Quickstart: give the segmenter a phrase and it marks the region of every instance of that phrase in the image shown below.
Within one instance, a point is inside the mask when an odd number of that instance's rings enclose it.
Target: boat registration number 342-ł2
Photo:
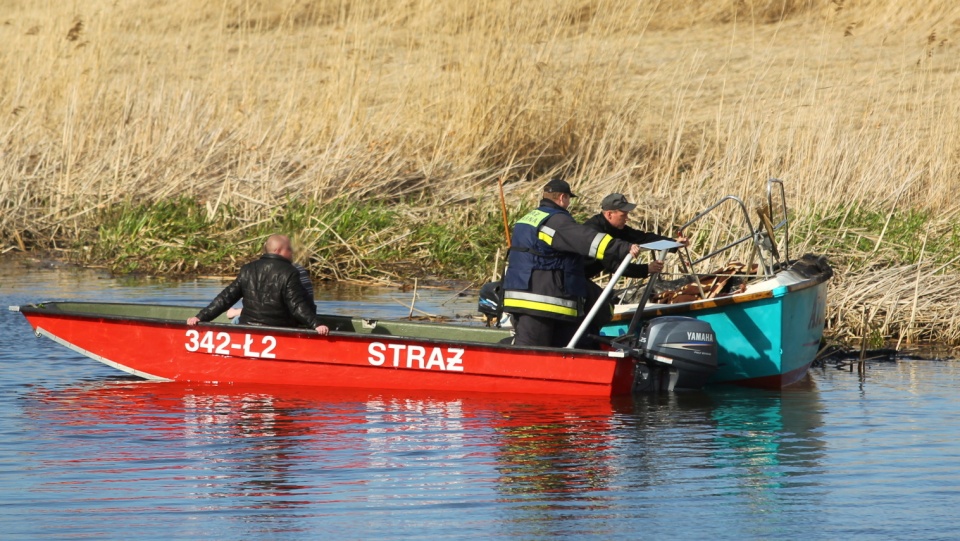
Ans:
[[[463,371],[462,358],[465,350],[461,348],[422,347],[418,345],[388,344],[373,342],[368,345],[368,363],[374,366],[417,368],[426,370]],[[258,338],[247,334],[242,335],[244,341],[235,343],[228,332],[200,331],[189,328],[186,332],[185,349],[190,352],[203,351],[207,353],[227,356],[239,354],[246,357],[276,359],[274,351],[277,345],[277,339],[273,336],[265,335]]]
[[[233,342],[230,333],[209,331],[202,332],[190,328],[186,333],[185,349],[190,352],[204,351],[211,354],[228,355],[239,353],[246,357],[263,358],[277,358],[273,351],[277,344],[276,338],[269,335],[262,336],[257,340],[249,334],[243,334],[243,342]]]

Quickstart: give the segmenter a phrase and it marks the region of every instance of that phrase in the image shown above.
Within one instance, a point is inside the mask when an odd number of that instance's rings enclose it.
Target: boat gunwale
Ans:
[[[680,314],[767,299],[775,298],[774,292],[781,287],[786,288],[787,294],[818,286],[828,281],[833,276],[832,267],[828,269],[789,285],[775,287],[768,290],[749,293],[744,293],[674,304],[663,304],[651,305],[644,312],[656,316]],[[636,310],[628,310],[613,315],[610,322],[618,322],[631,319]]]
[[[186,323],[161,318],[98,313],[64,310],[58,305],[67,303],[74,304],[145,307],[177,308],[195,310],[190,306],[120,302],[66,301],[47,301],[18,306],[17,310],[25,315],[30,313],[85,320],[116,321],[132,321],[156,327],[173,327],[184,328],[189,327]],[[350,331],[337,331],[331,330],[328,336],[347,339],[368,340],[372,337],[384,338],[436,345],[467,344],[484,348],[534,352],[597,358],[604,360],[618,361],[630,355],[622,352],[589,350],[576,348],[559,348],[536,346],[521,346],[472,340],[452,340],[404,335],[383,335]],[[204,327],[238,329],[251,329],[262,332],[309,338],[321,336],[311,329],[212,322],[201,322],[194,327]],[[330,314],[318,314],[319,318],[358,320],[373,319],[405,325],[424,325],[423,323],[345,316]]]

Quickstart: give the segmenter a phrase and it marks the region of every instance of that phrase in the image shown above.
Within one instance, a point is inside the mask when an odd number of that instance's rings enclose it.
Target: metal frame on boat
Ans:
[[[783,181],[771,178],[766,185],[766,208],[757,210],[761,222],[754,228],[746,204],[736,196],[728,195],[696,216],[677,231],[681,234],[720,208],[728,208],[732,203],[742,214],[746,234],[694,261],[685,249],[687,278],[668,285],[685,287],[693,292],[691,300],[669,304],[653,302],[642,307],[642,319],[671,315],[687,316],[709,323],[717,335],[718,353],[718,370],[710,381],[768,388],[781,388],[803,379],[819,350],[824,328],[828,282],[834,273],[824,257],[807,254],[796,260],[790,259],[789,220]],[[763,273],[755,276],[740,275],[742,290],[730,292],[704,287],[702,281],[706,275],[696,272],[699,265],[730,256],[734,248],[748,242],[750,257],[759,260],[758,268]],[[636,312],[637,304],[624,303],[616,307],[612,322],[604,327],[600,334],[616,338],[627,333],[629,323]],[[779,196],[781,214],[773,224],[774,195]],[[775,236],[778,231],[783,232],[779,246]],[[629,298],[632,294],[626,290],[620,298]]]

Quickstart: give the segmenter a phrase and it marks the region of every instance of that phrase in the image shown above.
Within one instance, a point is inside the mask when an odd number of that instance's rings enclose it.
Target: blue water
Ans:
[[[216,280],[170,281],[112,277],[92,271],[36,268],[0,263],[0,539],[656,539],[955,539],[960,537],[960,464],[959,363],[947,361],[902,361],[870,364],[865,375],[834,368],[815,369],[806,382],[781,393],[722,388],[699,393],[618,400],[430,393],[344,392],[303,388],[221,387],[139,382],[44,339],[35,338],[21,315],[5,307],[44,300],[77,299],[205,304],[224,284]],[[348,291],[319,288],[318,297],[326,311],[386,317],[408,315],[412,292],[378,289]],[[445,290],[421,290],[416,309],[445,316],[472,316],[476,300]]]

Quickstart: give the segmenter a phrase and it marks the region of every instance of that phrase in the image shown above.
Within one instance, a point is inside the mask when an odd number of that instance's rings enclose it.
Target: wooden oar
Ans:
[[[501,176],[499,180],[499,191],[501,207],[505,236],[506,245],[508,249],[511,247],[511,237],[508,220],[508,215],[505,200],[504,187],[503,189],[504,178]]]

